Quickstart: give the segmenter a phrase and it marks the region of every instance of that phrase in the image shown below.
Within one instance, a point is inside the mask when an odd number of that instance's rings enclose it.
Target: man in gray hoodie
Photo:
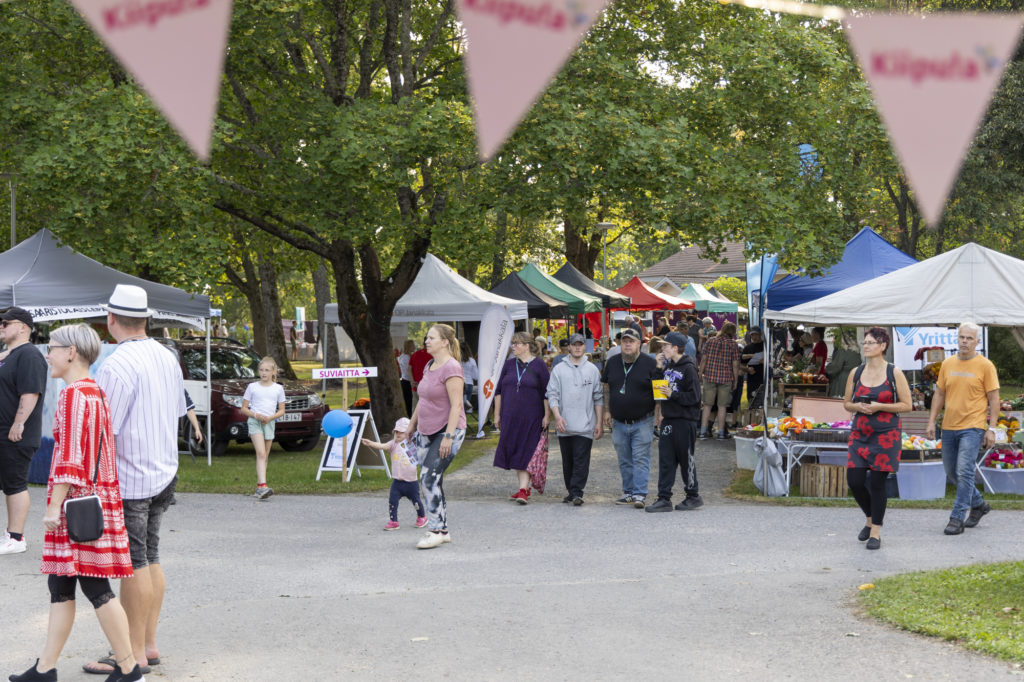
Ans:
[[[568,493],[562,502],[579,506],[583,504],[583,493],[588,478],[592,443],[603,436],[603,387],[598,369],[584,357],[586,339],[580,334],[573,334],[569,340],[569,355],[566,360],[555,366],[551,372],[546,394],[557,432],[562,459],[564,480]]]

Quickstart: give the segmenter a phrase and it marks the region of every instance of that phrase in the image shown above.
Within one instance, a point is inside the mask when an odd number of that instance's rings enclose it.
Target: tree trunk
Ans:
[[[497,225],[494,239],[496,246],[492,260],[492,270],[489,288],[493,288],[499,284],[505,277],[506,259],[506,252],[505,245],[508,229],[508,218],[507,213],[503,210],[499,210],[496,223]]]
[[[290,362],[290,347],[285,338],[280,310],[280,305],[277,288],[276,270],[273,263],[268,256],[261,253],[258,256],[258,268],[264,317],[266,322],[266,330],[267,354],[275,359],[284,377],[293,380],[297,378]]]
[[[324,349],[324,356],[323,360],[324,366],[330,368],[337,367],[340,361],[332,325],[328,326],[325,320],[325,305],[331,301],[331,294],[329,276],[323,259],[321,259],[319,265],[312,275],[316,304],[318,324],[318,338]]]
[[[225,271],[229,282],[239,290],[246,298],[252,322],[253,346],[255,352],[261,356],[266,356],[266,322],[264,316],[260,286],[256,268],[248,254],[243,252],[242,259],[242,265],[244,277],[230,267],[226,267]]]
[[[593,280],[596,261],[602,250],[603,241],[595,238],[594,234],[584,228],[587,219],[563,215],[563,230],[565,245],[566,260],[588,278]]]

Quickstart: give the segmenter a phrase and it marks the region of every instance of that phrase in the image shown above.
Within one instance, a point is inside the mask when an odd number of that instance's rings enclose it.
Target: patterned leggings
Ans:
[[[428,529],[432,531],[447,531],[446,507],[443,486],[443,474],[453,460],[465,438],[465,429],[455,429],[450,456],[441,459],[439,451],[443,439],[444,431],[429,435],[419,434],[418,444],[418,453],[427,453],[420,457],[422,464],[420,480],[424,491],[428,521]]]

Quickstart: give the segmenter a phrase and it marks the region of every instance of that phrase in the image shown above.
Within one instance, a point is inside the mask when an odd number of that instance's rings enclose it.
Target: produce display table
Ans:
[[[998,443],[996,447],[980,450],[975,469],[977,475],[983,483],[985,491],[991,493],[1003,493],[1024,495],[1024,469],[1000,469],[982,466],[989,453],[997,449],[1010,447],[1014,449],[1020,449],[1012,446],[1019,444]]]
[[[787,464],[785,473],[786,479],[786,496],[790,495],[789,491],[792,484],[792,472],[794,467],[801,463],[802,458],[812,451],[816,452],[822,450],[835,452],[839,451],[844,452],[848,451],[848,442],[817,442],[791,439],[793,438],[779,438],[777,442],[780,448],[784,449],[786,453]]]

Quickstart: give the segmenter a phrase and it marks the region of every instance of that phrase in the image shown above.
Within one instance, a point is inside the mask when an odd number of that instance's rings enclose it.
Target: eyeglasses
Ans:
[[[879,345],[879,342],[866,340],[862,342],[862,345],[867,346],[875,345]]]
[[[511,344],[512,346],[521,345],[527,345],[523,342],[519,341],[512,341]]]
[[[74,346],[66,345],[47,345],[45,348],[47,354],[50,354],[52,349],[68,348],[72,348]]]

